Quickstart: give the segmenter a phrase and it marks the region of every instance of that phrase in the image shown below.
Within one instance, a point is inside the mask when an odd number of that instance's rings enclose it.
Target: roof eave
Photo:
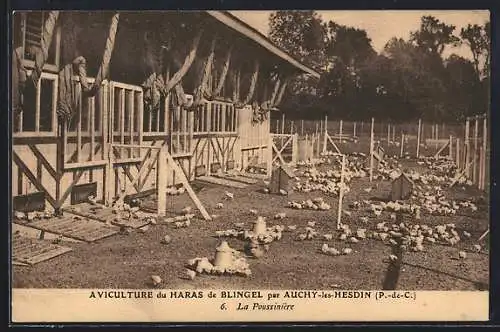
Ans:
[[[228,13],[220,11],[207,11],[207,13],[227,26],[235,30],[258,43],[269,51],[278,56],[303,72],[312,76],[318,79],[320,78],[320,74],[313,69],[301,63],[295,59],[275,45],[260,33],[232,15]]]

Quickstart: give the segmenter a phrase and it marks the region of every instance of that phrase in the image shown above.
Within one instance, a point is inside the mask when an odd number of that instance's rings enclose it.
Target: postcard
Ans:
[[[490,13],[484,10],[248,11],[34,11],[14,11],[12,32],[11,123],[12,134],[11,171],[12,215],[11,219],[12,323],[116,322],[330,322],[481,321],[489,320],[490,36]]]

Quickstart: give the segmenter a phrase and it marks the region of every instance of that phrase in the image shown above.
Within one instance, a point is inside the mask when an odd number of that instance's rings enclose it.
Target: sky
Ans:
[[[465,10],[419,11],[369,10],[362,10],[352,11],[317,11],[325,22],[332,20],[339,24],[364,29],[372,41],[372,45],[377,52],[381,51],[389,39],[396,37],[408,40],[411,31],[419,30],[420,20],[421,16],[427,15],[431,15],[443,22],[457,26],[454,33],[458,37],[461,28],[465,27],[469,24],[477,24],[482,25],[489,20],[489,11],[483,10]],[[231,11],[231,13],[267,36],[269,31],[268,19],[272,11]],[[453,53],[471,59],[472,55],[466,44],[459,47],[447,47],[443,53],[443,57],[447,57]]]

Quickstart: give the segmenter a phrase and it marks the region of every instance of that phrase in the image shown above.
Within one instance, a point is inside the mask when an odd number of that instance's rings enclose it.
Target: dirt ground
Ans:
[[[237,189],[205,184],[197,195],[210,213],[218,216],[212,221],[194,220],[188,228],[175,229],[172,225],[159,224],[151,226],[145,234],[134,230],[131,234],[120,234],[92,243],[68,244],[74,251],[31,267],[13,266],[13,288],[149,288],[150,275],[158,275],[163,279],[162,288],[309,289],[382,289],[388,274],[390,246],[373,239],[366,239],[354,244],[339,240],[336,225],[338,197],[320,192],[306,193],[290,192],[288,196],[266,194],[262,190],[266,185],[261,181],[244,189]],[[488,236],[482,241],[483,250],[478,254],[471,249],[489,225],[488,205],[478,205],[478,211],[462,210],[455,216],[433,216],[423,213],[419,223],[431,226],[447,223],[454,223],[459,233],[466,231],[471,234],[471,238],[464,238],[454,246],[435,244],[426,245],[423,252],[404,251],[402,258],[403,262],[396,283],[396,289],[415,290],[484,290],[489,288],[489,273]],[[184,279],[187,260],[197,257],[213,258],[217,244],[226,239],[231,247],[243,251],[244,242],[235,238],[216,238],[215,231],[235,228],[234,223],[245,223],[244,229],[251,229],[257,216],[250,214],[249,209],[258,210],[259,214],[266,217],[268,225],[297,225],[297,231],[284,232],[281,240],[271,243],[269,251],[262,258],[247,258],[252,272],[250,277],[198,275],[194,280]],[[375,180],[376,188],[369,193],[363,190],[370,185],[367,177],[353,179],[343,205],[345,210],[353,202],[388,196],[390,189],[390,180]],[[342,218],[342,222],[348,224],[354,231],[359,227],[372,229],[381,221],[392,223],[388,212],[364,222],[359,218],[369,214],[361,208]],[[286,207],[289,201],[299,201],[321,196],[332,208],[326,211],[294,210]],[[326,241],[320,237],[312,240],[296,241],[297,233],[305,228],[310,221],[316,222],[315,229],[320,234],[330,233],[334,235],[333,240]],[[483,194],[473,189],[458,185],[446,191],[447,197],[459,200],[479,197]],[[349,246],[354,251],[351,255],[331,256],[321,254],[321,247],[324,242],[339,249]],[[168,199],[169,210],[178,212],[187,205],[194,206],[186,194]],[[234,200],[223,200],[225,190],[234,194]],[[162,244],[161,240],[168,233],[172,238],[171,244]],[[282,212],[286,212],[286,218],[274,221],[273,216]],[[458,259],[458,253],[463,250],[467,253],[467,259]],[[405,167],[416,167],[415,162],[407,161]],[[416,221],[407,216],[403,221],[410,224]],[[215,209],[218,202],[224,203],[223,209]]]

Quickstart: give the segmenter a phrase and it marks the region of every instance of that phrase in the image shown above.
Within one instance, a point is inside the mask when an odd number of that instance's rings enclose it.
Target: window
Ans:
[[[43,133],[51,135],[55,135],[56,131],[56,113],[57,91],[57,75],[48,73],[42,73],[39,83],[34,87],[28,84],[23,96],[24,101],[23,106],[23,112],[16,114],[13,122],[14,126],[13,130],[15,135],[19,136],[22,133]]]
[[[200,133],[213,132],[236,132],[236,112],[233,104],[231,103],[220,101],[210,101],[199,107],[194,113],[194,132]]]

